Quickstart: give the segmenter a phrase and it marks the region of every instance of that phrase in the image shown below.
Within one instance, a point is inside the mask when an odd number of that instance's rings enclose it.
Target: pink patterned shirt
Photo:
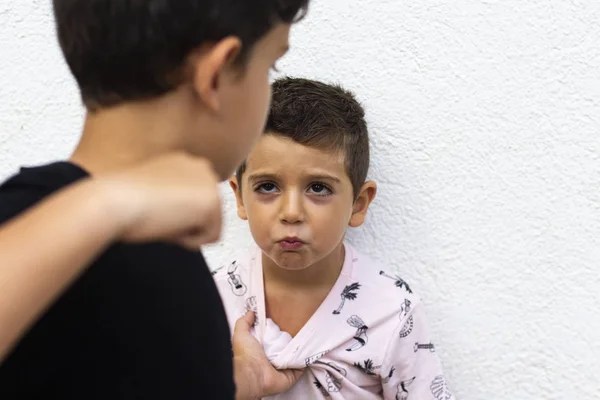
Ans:
[[[423,304],[403,279],[386,272],[377,263],[345,244],[345,260],[340,276],[323,303],[295,337],[280,331],[273,321],[266,318],[261,255],[259,248],[245,259],[239,259],[213,273],[225,307],[231,328],[248,309],[254,310],[257,317],[253,333],[262,344],[268,357],[276,368],[306,368],[302,377],[288,392],[268,398],[281,400],[316,399],[340,399],[453,400],[444,378],[441,364],[431,340]]]

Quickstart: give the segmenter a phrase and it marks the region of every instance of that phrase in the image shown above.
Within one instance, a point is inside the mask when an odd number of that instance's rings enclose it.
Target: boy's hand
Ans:
[[[221,202],[218,187],[218,179],[209,162],[204,159],[180,153],[158,157],[137,167],[108,176],[98,176],[96,180],[107,189],[111,215],[119,216],[120,240],[132,242],[143,242],[157,240],[174,242],[191,249],[198,249],[200,245],[217,241],[221,231]]]
[[[271,364],[267,358],[261,345],[250,332],[255,317],[254,312],[250,311],[237,321],[234,329],[233,342],[235,377],[235,381],[237,389],[236,400],[256,399],[285,392],[295,384],[302,374],[301,370],[276,370]]]

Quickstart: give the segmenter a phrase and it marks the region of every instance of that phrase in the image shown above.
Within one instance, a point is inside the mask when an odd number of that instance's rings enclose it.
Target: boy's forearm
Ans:
[[[91,180],[86,180],[60,192],[0,227],[0,327],[0,363],[17,340],[30,325],[62,292],[96,256],[118,236],[121,224],[113,210],[112,195],[106,187]]]

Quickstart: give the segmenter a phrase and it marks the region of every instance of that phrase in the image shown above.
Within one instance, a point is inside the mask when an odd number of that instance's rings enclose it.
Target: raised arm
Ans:
[[[173,154],[155,159],[139,167],[110,175],[86,179],[62,190],[0,227],[0,363],[20,337],[39,316],[94,259],[113,242],[119,240],[138,242],[161,240],[175,242],[193,249],[218,239],[221,226],[221,212],[216,176],[207,161],[180,154]]]

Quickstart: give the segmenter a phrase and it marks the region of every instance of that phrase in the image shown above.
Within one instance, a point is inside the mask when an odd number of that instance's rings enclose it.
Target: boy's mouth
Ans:
[[[278,242],[281,248],[285,251],[297,250],[298,249],[304,245],[305,243],[298,238],[296,237],[288,237]]]

